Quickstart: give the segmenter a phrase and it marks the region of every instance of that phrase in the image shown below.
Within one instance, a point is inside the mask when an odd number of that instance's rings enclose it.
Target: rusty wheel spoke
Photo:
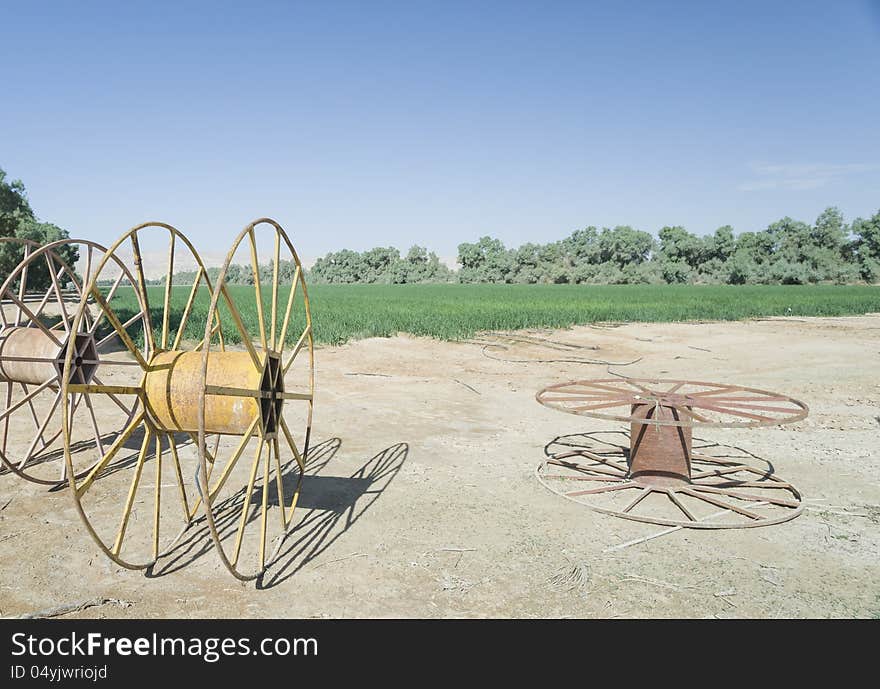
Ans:
[[[586,495],[591,495],[604,493],[633,488],[641,488],[635,482],[629,481],[622,483],[618,483],[611,486],[605,486],[598,488],[569,492],[564,494],[570,497],[574,497]]]

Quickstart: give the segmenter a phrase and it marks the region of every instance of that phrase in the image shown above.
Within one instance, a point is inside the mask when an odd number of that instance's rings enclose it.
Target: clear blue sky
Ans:
[[[25,182],[37,214],[79,235],[106,242],[143,219],[161,219],[180,226],[207,255],[224,253],[233,235],[252,218],[270,214],[286,226],[306,259],[343,247],[428,245],[444,257],[455,257],[457,244],[489,233],[510,244],[557,239],[582,226],[629,224],[655,233],[663,224],[682,224],[701,235],[729,222],[738,231],[758,229],[786,214],[810,221],[827,205],[838,205],[849,219],[880,209],[880,5],[877,1],[803,2],[278,2],[8,3],[1,12],[0,47],[3,69],[0,109],[0,167]]]

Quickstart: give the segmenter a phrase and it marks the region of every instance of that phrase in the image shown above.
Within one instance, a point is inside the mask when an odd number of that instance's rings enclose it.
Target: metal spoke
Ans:
[[[311,332],[311,326],[306,326],[306,327],[293,349],[288,359],[287,363],[283,365],[283,373],[286,375],[294,360],[302,348],[306,340],[306,338],[310,336]]]
[[[108,395],[113,402],[123,411],[130,416],[133,412],[135,407],[134,406],[130,408],[124,405],[115,394],[109,393],[103,393]],[[100,380],[97,375],[92,375],[92,379],[96,385],[106,388]],[[110,362],[110,365],[115,365],[116,362]],[[107,363],[106,361],[98,363]]]
[[[752,519],[759,520],[764,518],[763,516],[750,511],[735,505],[730,504],[714,498],[709,495],[689,489],[683,489],[681,492],[696,498],[723,508],[729,510],[739,513]]]
[[[261,459],[263,446],[263,439],[261,435],[257,448],[256,455],[253,462],[247,488],[244,494],[240,520],[233,551],[232,565],[236,566],[239,558],[244,530],[247,521],[251,498],[254,488],[257,470]]]
[[[49,329],[30,311],[25,304],[10,292],[7,292],[7,297],[17,305],[21,313],[24,313],[32,323],[51,339],[57,346],[62,347],[62,342],[54,335],[56,334]],[[19,320],[19,314],[17,314],[17,320]],[[20,325],[18,322],[16,325]]]
[[[689,520],[696,521],[696,519],[693,515],[678,498],[674,490],[672,489],[667,489],[666,493],[671,501],[687,516]]]
[[[169,448],[172,459],[180,495],[185,522],[188,524],[194,516],[195,508],[191,514],[189,506],[179,458],[177,450],[176,441],[173,433],[167,433],[166,436],[169,442]]]
[[[155,440],[155,450],[156,466],[155,483],[154,506],[153,533],[153,559],[157,560],[159,556],[160,518],[161,498],[162,458],[161,435],[157,433]]]
[[[84,394],[80,398],[84,398],[91,417],[92,425],[95,436],[96,445],[100,454],[103,456],[104,450],[99,428],[92,403],[88,395]]]
[[[289,324],[295,295],[301,275],[301,268],[297,266],[291,286],[285,311],[285,315],[283,323],[276,348],[278,352],[283,352],[284,345]]]
[[[604,486],[599,488],[589,489],[565,493],[565,495],[572,497],[604,493],[620,490],[639,487],[635,482],[630,481],[625,483],[617,484],[610,486]]]
[[[112,551],[113,554],[118,556],[122,545],[142,472],[143,468],[149,448],[149,443],[152,433],[148,425],[145,434],[139,454],[133,478],[131,482],[116,538]]]
[[[243,343],[248,351],[255,366],[258,370],[262,368],[262,363],[255,349],[248,333],[244,325],[238,310],[230,296],[224,282],[220,288],[226,304],[232,318],[240,334]]]
[[[107,294],[106,301],[109,304],[113,299],[122,281],[126,276],[125,272],[121,272],[111,287]],[[88,332],[93,335],[95,334],[99,325],[105,314],[100,308],[97,316],[94,320],[91,327]],[[94,298],[92,293],[88,294]],[[84,285],[89,283],[84,281]]]
[[[140,251],[138,236],[137,231],[131,233],[130,237],[132,246],[134,262],[139,285],[143,300],[143,306],[145,321],[144,325],[145,335],[145,346],[147,351],[151,353],[155,350],[153,339],[152,317],[150,309],[147,282],[144,275],[143,262]]]
[[[6,396],[5,400],[4,411],[0,418],[3,418],[4,426],[2,442],[2,451],[5,456],[7,447],[9,423],[10,416],[7,412],[12,402],[12,382],[6,382]]]
[[[266,540],[268,517],[268,494],[272,444],[267,442],[268,445],[264,462],[262,497],[260,532],[259,555],[260,570],[265,569]]]
[[[572,411],[586,411],[588,410],[593,411],[601,409],[617,407],[626,406],[630,403],[625,402],[617,401],[601,404],[597,404],[574,407],[571,407]]]
[[[302,473],[304,474],[305,470],[305,464],[301,455],[297,449],[287,424],[282,415],[279,419],[279,424],[282,430],[286,440],[299,466]]]
[[[265,320],[263,306],[256,242],[253,228],[252,226],[248,234],[250,242],[250,250],[255,292],[256,304],[262,348],[264,352],[268,350],[266,334]]]
[[[271,304],[271,334],[270,338],[272,350],[276,350],[276,337],[277,315],[280,253],[281,238],[279,233],[275,233],[273,271],[272,293]]]
[[[653,492],[651,488],[643,488],[641,493],[631,502],[623,509],[623,513],[628,513],[649,495]]]
[[[177,332],[171,350],[177,350],[182,340],[198,290],[200,286],[201,279],[204,272],[203,268],[200,266],[197,271],[195,280],[191,288],[181,319],[179,323]]]
[[[101,308],[106,317],[124,345],[139,363],[142,369],[147,370],[148,366],[146,361],[140,351],[133,342],[125,329],[118,319],[115,313],[97,290],[93,288],[91,293]],[[146,322],[144,327],[145,333],[149,332],[149,311],[145,310],[144,317]]]
[[[30,245],[25,243],[23,250],[23,267],[19,281],[19,293],[20,303],[23,303],[25,296],[29,263],[28,259],[30,255]],[[20,318],[22,313],[20,304],[16,316],[15,325],[18,326],[21,324]],[[14,298],[10,293],[10,297]]]
[[[145,419],[145,412],[141,411],[113,442],[107,452],[91,470],[76,489],[77,496],[80,497],[89,489],[97,476],[113,459],[124,444]]]
[[[27,392],[25,387],[26,396],[19,400],[15,404],[11,404],[11,389],[12,385],[10,382],[7,396],[7,406],[0,415],[0,420],[8,418],[9,415],[25,404],[29,404],[32,399],[41,392],[57,382],[50,379],[36,387],[33,391]],[[32,411],[34,409],[31,404]]]
[[[621,482],[629,480],[628,478],[607,475],[597,476],[576,476],[560,474],[544,474],[544,477],[550,479],[557,479],[571,481],[590,481],[613,482]]]
[[[610,467],[602,466],[591,466],[587,467],[575,463],[565,462],[555,459],[549,459],[547,463],[564,467],[581,472],[593,472],[606,475],[620,477],[625,477],[626,472],[614,465]]]
[[[40,425],[37,413],[35,408],[33,404],[33,398],[27,399],[27,404],[29,408],[34,426],[38,433],[41,438],[43,434],[39,431]],[[23,383],[19,384],[26,397],[28,394],[28,386]]]
[[[168,263],[163,305],[162,331],[161,340],[161,349],[166,350],[168,345],[169,331],[170,303],[174,262],[176,236],[171,232],[170,239]]]
[[[286,501],[283,483],[282,468],[280,460],[280,447],[277,433],[272,440],[272,448],[275,461],[276,483],[276,488],[278,495],[278,502],[280,509],[280,515],[282,532],[286,531],[287,525],[287,519],[285,515],[285,507]]]
[[[65,332],[70,333],[70,317],[67,311],[56,276],[55,271],[54,264],[48,253],[45,253],[44,256],[48,266],[48,271],[50,276],[51,284],[57,298],[62,317],[62,322],[64,325]]]
[[[693,485],[691,488],[696,491],[723,495],[734,498],[746,501],[759,502],[764,502],[789,507],[797,507],[800,503],[797,501],[766,496],[758,496],[751,494],[733,492],[732,488],[736,487],[726,489],[703,485]],[[778,489],[776,486],[765,486],[768,488]]]
[[[748,412],[734,410],[715,406],[704,403],[700,403],[699,406],[702,409],[707,409],[718,413],[727,414],[743,417],[766,422],[776,421],[770,417],[748,413]]]
[[[23,458],[18,465],[18,469],[21,470],[29,459],[31,458],[39,440],[43,440],[43,447],[46,447],[47,444],[43,435],[51,418],[56,410],[63,394],[60,389],[55,397],[43,422],[38,426],[38,431]]]
[[[243,436],[236,449],[222,471],[214,486],[209,489],[209,501],[213,501],[227,480],[231,472],[237,463],[246,446],[253,436],[256,430],[260,419],[256,417],[251,424]]]

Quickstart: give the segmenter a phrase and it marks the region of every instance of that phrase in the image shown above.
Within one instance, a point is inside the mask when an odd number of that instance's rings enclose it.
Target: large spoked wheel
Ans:
[[[805,404],[792,398],[769,391],[733,385],[683,380],[628,378],[611,378],[607,379],[578,381],[550,386],[539,392],[536,398],[541,404],[564,412],[598,418],[657,426],[690,427],[709,425],[717,427],[739,427],[787,424],[803,419],[810,411]],[[639,418],[633,418],[632,410],[634,406],[645,407],[648,411]]]
[[[210,329],[206,326],[200,373],[202,383],[199,398],[200,488],[209,529],[223,563],[235,577],[244,580],[258,578],[277,555],[290,528],[300,492],[309,445],[314,396],[314,361],[312,325],[308,296],[301,263],[285,231],[275,221],[263,218],[247,226],[237,237],[217,278],[207,321],[219,320],[228,338],[226,354],[218,355]],[[205,439],[211,433],[221,433],[221,442],[213,455],[206,446]],[[244,266],[245,278],[233,285],[233,272],[242,273],[238,266]],[[261,265],[260,253],[270,260]]]
[[[7,470],[35,483],[53,485],[66,481],[68,467],[63,458],[62,426],[62,372],[64,357],[69,344],[75,349],[77,362],[72,375],[79,380],[100,382],[97,326],[87,309],[77,328],[74,324],[78,304],[83,296],[83,281],[90,278],[97,257],[107,252],[101,245],[85,240],[65,239],[42,246],[28,241],[5,238],[0,240],[6,250],[17,246],[21,259],[0,287],[0,390],[4,403],[0,418],[0,461]],[[79,429],[76,442],[88,448],[108,442],[118,430],[101,419],[86,396],[74,394],[69,401],[68,412],[72,425]],[[91,468],[87,454],[76,452],[72,456],[73,471],[78,477]]]
[[[75,505],[90,535],[106,555],[123,567],[137,570],[151,565],[172,546],[189,525],[198,509],[192,473],[184,474],[187,459],[191,468],[196,467],[195,428],[170,425],[160,413],[161,401],[147,396],[147,386],[167,371],[170,359],[189,350],[196,353],[204,326],[204,306],[212,291],[206,270],[196,250],[177,229],[162,223],[145,223],[127,232],[100,258],[84,285],[79,307],[72,324],[73,331],[88,330],[97,334],[95,345],[101,360],[100,378],[84,378],[77,373],[83,362],[73,341],[66,349],[63,366],[63,424],[64,455]],[[86,430],[71,420],[72,401],[79,396],[104,424],[121,429],[108,439],[102,435],[90,444],[83,444],[79,436]],[[92,468],[83,475],[72,471],[76,460],[85,454]],[[147,275],[144,257],[162,257],[150,262],[153,280]]]

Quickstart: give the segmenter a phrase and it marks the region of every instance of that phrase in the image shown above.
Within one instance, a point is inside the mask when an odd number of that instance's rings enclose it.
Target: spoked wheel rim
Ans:
[[[15,305],[15,318],[9,318],[4,311],[0,313],[0,368],[15,377],[12,367],[26,365],[30,376],[45,370],[46,379],[55,378],[46,386],[11,381],[0,371],[0,394],[5,402],[4,410],[0,413],[0,460],[6,469],[31,482],[47,485],[57,485],[67,480],[68,465],[63,459],[61,370],[67,343],[72,342],[82,363],[78,375],[97,376],[100,365],[88,316],[83,321],[83,331],[73,328],[77,303],[82,297],[84,280],[88,279],[93,268],[95,255],[107,251],[104,247],[88,240],[64,239],[41,246],[28,241],[3,238],[0,242],[16,242],[23,244],[23,258],[0,287],[0,300]],[[20,453],[9,452],[9,424],[23,411],[35,424],[33,440]],[[95,412],[81,396],[73,395],[68,412],[94,431],[95,443],[100,436]],[[49,282],[38,290],[43,293],[34,306],[25,305],[27,293],[33,291],[33,278],[42,273]],[[30,333],[19,331],[15,335],[31,335],[26,342],[34,345],[21,352],[12,344],[12,328],[33,327]],[[91,464],[75,461],[74,470],[79,477],[91,469]],[[67,286],[73,287],[73,302],[69,303],[64,293]],[[6,413],[9,408],[26,401],[17,411]],[[15,399],[15,387],[21,388],[20,400]],[[82,269],[79,274],[76,269],[77,258]]]
[[[225,435],[214,457],[205,447],[213,401],[228,396],[253,399],[253,390],[237,390],[211,383],[209,364],[214,343],[206,326],[201,374],[203,385],[199,399],[199,485],[208,528],[224,566],[239,580],[257,579],[277,556],[291,527],[303,480],[310,438],[314,396],[314,349],[311,314],[301,262],[285,230],[273,220],[262,218],[245,227],[236,239],[219,274],[212,297],[208,320],[230,321],[225,332],[236,332],[246,353],[244,366],[260,373],[261,407],[242,433]],[[270,265],[262,271],[269,284],[262,284],[258,276],[248,288],[236,288],[235,298],[226,280],[236,255],[241,255],[255,277],[260,275],[259,243],[262,239],[271,257]],[[247,323],[237,305],[252,302],[256,305],[256,318]]]
[[[548,446],[547,457],[536,467],[536,476],[541,484],[553,493],[596,512],[638,522],[694,529],[725,529],[750,528],[780,524],[799,516],[804,507],[801,495],[796,488],[770,470],[757,467],[745,457],[720,456],[709,454],[711,445],[695,446],[691,456],[693,471],[688,485],[660,486],[646,484],[629,476],[627,462],[629,447],[625,444],[595,440],[600,436],[618,436],[628,443],[627,434],[620,432],[577,434],[579,442],[563,443],[571,448],[556,452]]]
[[[690,427],[702,426],[731,427],[749,427],[775,425],[795,422],[806,417],[809,411],[807,405],[793,398],[765,390],[734,385],[685,380],[618,377],[614,378],[568,382],[547,387],[536,395],[537,402],[563,412],[603,419],[661,426]],[[656,411],[643,418],[633,418],[630,410],[637,405],[654,407]]]
[[[199,253],[179,230],[167,224],[152,222],[133,227],[105,252],[85,286],[74,325],[92,314],[93,326],[101,330],[98,348],[107,350],[101,361],[105,376],[83,385],[71,375],[76,363],[76,348],[69,345],[64,361],[65,421],[63,428],[65,460],[69,470],[75,450],[75,429],[66,418],[70,395],[80,394],[102,408],[105,414],[115,413],[127,419],[112,441],[93,448],[97,459],[86,474],[69,478],[70,490],[79,514],[90,536],[104,553],[117,564],[130,569],[146,569],[171,548],[190,525],[197,511],[191,472],[186,473],[187,459],[195,466],[195,433],[177,433],[157,424],[144,394],[146,375],[153,367],[154,357],[181,347],[196,316],[193,309],[201,292],[206,299],[213,289]],[[155,244],[167,252],[166,272],[159,284],[149,285],[144,270],[142,243]],[[180,295],[186,301],[174,332],[173,276],[195,265],[194,280],[181,286]],[[130,251],[134,267],[129,268],[123,255]],[[158,318],[151,312],[158,302]]]

